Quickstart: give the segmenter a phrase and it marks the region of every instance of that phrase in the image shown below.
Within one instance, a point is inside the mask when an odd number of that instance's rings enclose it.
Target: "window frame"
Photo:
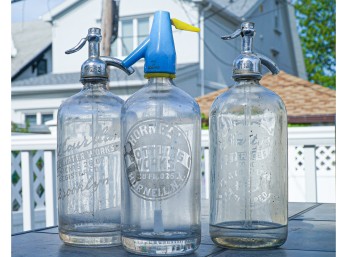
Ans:
[[[123,55],[122,36],[119,35],[122,35],[122,22],[132,20],[133,43],[133,47],[132,51],[142,42],[138,42],[138,37],[139,39],[138,32],[138,19],[141,19],[148,18],[149,33],[148,34],[150,33],[151,27],[153,20],[153,13],[146,13],[148,14],[144,14],[135,16],[125,16],[120,18],[118,26],[118,36],[115,42],[112,43],[116,45],[116,53],[111,53],[114,55],[118,58],[123,59],[127,57]]]
[[[31,123],[31,125],[45,125],[43,121],[43,115],[52,115],[52,120],[56,119],[56,112],[53,110],[35,111],[31,111],[29,110],[22,113],[23,120],[22,120],[25,125],[26,123],[27,116],[35,116],[36,118],[36,123]]]

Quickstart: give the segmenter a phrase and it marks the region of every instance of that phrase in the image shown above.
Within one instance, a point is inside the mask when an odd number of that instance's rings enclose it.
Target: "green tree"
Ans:
[[[308,78],[311,82],[326,86],[324,87],[336,88],[336,4],[334,0],[295,0],[294,4],[296,17],[298,22],[298,28],[302,46]]]

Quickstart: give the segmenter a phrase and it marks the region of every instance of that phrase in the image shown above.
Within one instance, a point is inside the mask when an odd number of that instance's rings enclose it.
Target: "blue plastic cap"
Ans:
[[[163,73],[176,74],[176,54],[173,37],[171,23],[170,13],[165,11],[157,11],[154,16],[154,18],[151,30],[149,37],[144,40],[123,62],[123,65],[128,68],[141,58],[145,58],[144,73]]]
[[[176,53],[175,49],[170,16],[169,12],[161,11],[155,13],[153,24],[150,35],[150,42],[147,49],[145,57],[145,62],[144,73],[167,73],[176,74]]]

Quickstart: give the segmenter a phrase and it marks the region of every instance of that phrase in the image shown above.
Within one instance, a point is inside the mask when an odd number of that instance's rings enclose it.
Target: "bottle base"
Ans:
[[[287,236],[287,226],[266,222],[257,222],[258,226],[252,225],[250,229],[243,226],[239,223],[233,222],[227,222],[215,225],[210,225],[210,235],[213,242],[219,246],[224,248],[235,249],[250,249],[271,248],[275,248],[280,246],[286,242]]]
[[[120,231],[97,233],[86,233],[74,232],[68,231],[70,232],[59,231],[59,236],[62,241],[66,244],[71,246],[84,247],[112,247],[121,245],[121,233]]]
[[[195,251],[198,247],[200,243],[200,237],[195,238],[175,239],[162,239],[164,240],[156,239],[152,239],[146,238],[142,239],[129,237],[125,236],[122,236],[122,244],[125,250],[131,253],[150,256],[171,256],[184,255],[189,254]]]

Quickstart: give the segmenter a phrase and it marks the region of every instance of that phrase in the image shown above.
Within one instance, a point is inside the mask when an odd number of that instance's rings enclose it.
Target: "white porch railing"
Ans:
[[[12,136],[12,166],[11,170],[12,180],[12,233],[24,231],[42,227],[57,225],[56,175],[56,131],[52,127],[52,134],[47,135],[31,135],[25,134]],[[288,165],[289,187],[289,202],[335,202],[335,127],[325,127],[296,127],[288,129]],[[202,197],[209,198],[209,139],[207,130],[202,130],[202,162],[201,166],[202,174]]]
[[[332,203],[336,202],[335,187],[335,177],[336,173],[335,166],[335,126],[321,126],[319,127],[292,127],[288,128],[288,195],[290,202],[313,202]],[[202,153],[204,161],[201,168],[204,172],[204,194],[205,198],[209,199],[209,181],[210,177],[209,162],[209,135],[207,130],[202,131]]]
[[[11,173],[12,179],[11,184],[12,188],[11,192],[12,206],[12,233],[15,233],[42,227],[47,227],[57,225],[56,175],[56,133],[51,134],[37,135],[13,135],[11,139],[12,150],[11,153]]]

